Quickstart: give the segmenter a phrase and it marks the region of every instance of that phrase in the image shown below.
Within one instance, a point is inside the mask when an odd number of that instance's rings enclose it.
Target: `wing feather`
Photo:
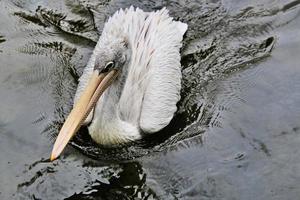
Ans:
[[[187,28],[186,24],[174,21],[169,15],[167,10],[164,8],[161,10],[142,15],[138,18],[134,17],[138,21],[131,24],[138,25],[131,29],[132,33],[128,32],[128,36],[132,47],[132,61],[130,65],[126,82],[120,99],[119,106],[120,115],[125,120],[138,125],[144,132],[148,133],[157,132],[169,123],[177,109],[176,104],[180,100],[181,78],[180,51],[183,36]],[[140,12],[142,10],[136,9]]]
[[[149,133],[157,132],[168,125],[177,109],[176,105],[180,98],[181,82],[181,77],[180,50],[182,39],[184,34],[187,29],[187,25],[183,23],[174,21],[168,16],[166,12],[162,12],[161,15],[162,20],[157,26],[157,30],[155,36],[156,40],[153,54],[150,62],[151,68],[149,75],[149,81],[145,91],[140,119],[140,127],[144,132]]]

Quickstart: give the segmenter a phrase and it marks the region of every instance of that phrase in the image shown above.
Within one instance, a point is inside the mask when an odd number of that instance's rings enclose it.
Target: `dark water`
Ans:
[[[0,95],[1,99],[0,130],[0,199],[197,199],[299,199],[300,195],[300,19],[300,0],[268,0],[146,1],[128,1],[122,0],[89,1],[1,0],[0,5]],[[91,53],[107,17],[121,7],[127,7],[131,4],[150,11],[166,6],[174,18],[188,23],[189,28],[186,34],[182,51],[183,79],[182,98],[178,105],[179,109],[171,124],[160,133],[138,144],[120,149],[102,149],[93,145],[84,128],[58,161],[50,163],[48,159],[55,136],[72,106],[72,99],[75,92],[78,79]]]

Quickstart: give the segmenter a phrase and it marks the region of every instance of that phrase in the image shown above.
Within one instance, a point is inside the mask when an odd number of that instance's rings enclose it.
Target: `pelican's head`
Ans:
[[[65,122],[57,138],[53,148],[51,156],[51,160],[56,159],[61,153],[69,141],[75,134],[91,111],[95,106],[100,97],[103,93],[115,80],[127,66],[130,60],[130,50],[127,42],[123,39],[115,39],[105,44],[97,45],[94,51],[95,58],[95,62],[93,64],[93,71],[89,81],[85,89],[82,93],[78,101],[77,101]]]
[[[128,42],[124,39],[116,39],[113,41],[109,41],[109,43],[100,45],[95,48],[95,56],[94,71],[99,73],[97,74],[104,74],[109,73],[112,71],[120,72],[128,63],[130,59],[130,50],[128,46]]]

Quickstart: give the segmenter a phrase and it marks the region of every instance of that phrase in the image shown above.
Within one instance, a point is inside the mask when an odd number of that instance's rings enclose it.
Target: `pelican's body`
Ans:
[[[158,131],[168,125],[176,110],[176,104],[180,98],[181,80],[180,49],[184,33],[187,29],[187,25],[183,23],[175,21],[168,15],[168,11],[165,9],[150,13],[131,7],[132,8],[117,11],[107,22],[104,27],[102,33],[90,59],[80,79],[74,102],[74,108],[83,101],[86,103],[77,114],[83,111],[90,113],[85,122],[88,126],[89,132],[93,140],[102,145],[111,146],[136,140],[141,138],[142,134],[153,133]],[[86,94],[81,94],[88,88],[92,78],[97,76],[95,71],[106,76],[110,75],[113,79],[105,89],[107,89],[100,92],[101,98],[96,98],[94,94],[89,94],[97,102],[94,102],[79,99]],[[68,124],[62,134],[66,134],[72,123],[67,120]],[[70,113],[69,118],[74,118],[75,114]],[[57,144],[57,148],[62,146],[62,144]],[[81,124],[85,116],[80,119]],[[74,128],[76,133],[78,126]],[[63,136],[61,140],[66,140]]]

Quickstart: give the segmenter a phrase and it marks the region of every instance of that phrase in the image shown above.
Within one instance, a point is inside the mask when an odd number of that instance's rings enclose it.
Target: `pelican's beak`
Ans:
[[[77,103],[75,104],[73,108],[62,127],[56,140],[50,157],[51,161],[55,160],[61,153],[69,141],[75,134],[79,129],[82,124],[93,108],[100,97],[107,87],[111,84],[118,74],[116,70],[113,70],[107,73],[99,73],[96,69],[92,75],[87,86],[83,92]]]

